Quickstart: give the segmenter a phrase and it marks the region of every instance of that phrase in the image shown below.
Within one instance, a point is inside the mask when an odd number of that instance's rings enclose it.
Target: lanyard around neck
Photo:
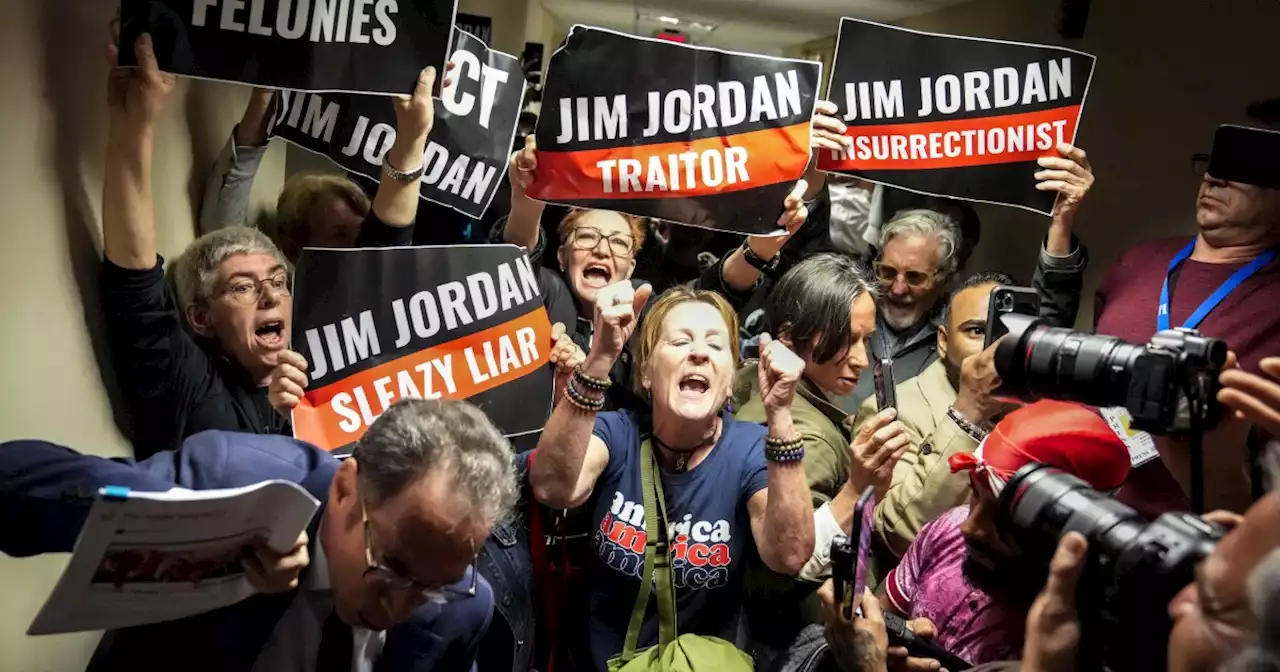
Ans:
[[[1246,280],[1273,260],[1276,256],[1276,248],[1272,248],[1259,255],[1252,261],[1235,272],[1201,303],[1187,320],[1181,326],[1192,330],[1233,291]],[[1162,287],[1157,318],[1157,331],[1164,331],[1170,329],[1170,292],[1169,279],[1176,269],[1192,254],[1196,241],[1193,239],[1170,261]]]

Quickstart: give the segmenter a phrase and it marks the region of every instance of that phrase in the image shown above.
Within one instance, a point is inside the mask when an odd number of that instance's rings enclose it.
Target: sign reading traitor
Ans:
[[[160,70],[180,75],[289,89],[384,94],[409,94],[413,89],[421,70],[431,64],[442,74],[457,0],[121,0],[121,65],[134,65],[132,44],[143,31],[151,33]]]
[[[808,160],[811,124],[821,67],[819,63],[729,52],[627,35],[597,28],[574,26],[565,44],[551,56],[536,135],[538,148],[535,181],[527,191],[532,198],[582,207],[608,209],[704,227],[751,234],[775,231],[785,198],[805,171]]]
[[[849,152],[820,152],[818,167],[824,171],[844,173],[922,193],[1003,204],[1050,214],[1056,194],[1035,189],[1036,158],[1057,154],[1057,143],[1073,143],[1095,62],[1094,56],[1060,47],[924,33],[854,19],[842,18],[828,94],[854,141]]]
[[[487,49],[481,40],[461,30],[454,32],[455,48],[450,59],[455,65],[452,85],[442,90],[423,160],[425,167],[420,189],[422,198],[448,206],[477,220],[483,216],[505,176],[506,163],[511,152],[524,90],[524,81],[519,58]],[[278,99],[272,134],[305,149],[327,156],[346,170],[379,180],[383,158],[396,140],[394,107],[390,97],[347,94],[319,94],[282,90]]]
[[[537,275],[523,250],[507,245],[355,249],[303,249],[294,280],[295,349],[309,361],[310,388],[292,414],[295,436],[328,450],[343,450],[359,439],[377,417],[401,398],[465,398],[480,407],[507,436],[540,430],[550,412],[553,374],[547,365],[552,333],[538,288]]]

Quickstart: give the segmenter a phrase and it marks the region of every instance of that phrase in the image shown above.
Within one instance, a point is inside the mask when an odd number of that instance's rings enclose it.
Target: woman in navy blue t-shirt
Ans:
[[[796,574],[813,551],[813,512],[801,460],[803,451],[789,413],[803,362],[780,343],[763,339],[760,381],[769,427],[735,421],[725,407],[739,354],[736,315],[720,294],[678,286],[661,295],[645,318],[636,360],[636,376],[652,403],[652,418],[629,412],[600,412],[611,367],[633,331],[651,290],[623,282],[602,289],[596,303],[595,334],[590,352],[571,378],[542,435],[529,477],[537,500],[555,509],[589,505],[596,524],[592,542],[595,558],[589,569],[591,654],[597,668],[603,670],[607,660],[621,652],[629,619],[639,590],[646,536],[640,461],[641,436],[652,437],[665,499],[680,634],[718,636],[732,641],[748,554],[757,553],[769,568],[785,574]],[[657,606],[653,597],[638,641],[641,648],[657,643]]]

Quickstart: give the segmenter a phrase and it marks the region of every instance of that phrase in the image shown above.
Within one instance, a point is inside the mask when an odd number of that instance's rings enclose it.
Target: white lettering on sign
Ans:
[[[294,40],[306,39],[312,42],[347,42],[359,44],[375,43],[380,46],[388,46],[396,40],[397,30],[393,18],[399,11],[397,0],[278,0],[275,18],[265,16],[267,0],[194,0],[191,21],[193,27],[214,27],[223,30]]]

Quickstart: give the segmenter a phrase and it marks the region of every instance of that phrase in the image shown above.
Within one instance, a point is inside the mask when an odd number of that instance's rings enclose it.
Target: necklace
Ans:
[[[688,471],[690,461],[697,452],[715,443],[719,435],[719,426],[717,426],[716,431],[708,438],[694,447],[686,449],[675,448],[663,442],[655,436],[652,437],[655,444],[659,449],[668,453],[674,453],[675,457],[675,462],[671,469],[672,473],[684,473]]]

